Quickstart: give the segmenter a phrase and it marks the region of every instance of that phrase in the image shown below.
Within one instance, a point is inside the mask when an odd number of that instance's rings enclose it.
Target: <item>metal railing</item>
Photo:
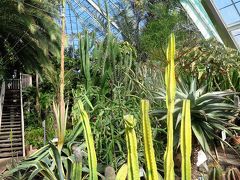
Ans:
[[[1,124],[2,116],[3,106],[5,94],[5,83],[3,80],[1,87],[0,102],[0,130],[1,128]]]
[[[18,79],[8,79],[5,81],[6,89],[11,90],[19,90],[20,88],[20,80]]]
[[[25,145],[24,130],[24,119],[23,104],[23,99],[22,92],[23,88],[22,83],[22,75],[20,72],[20,79],[19,83],[20,93],[21,110],[21,118],[22,132],[22,139],[23,153],[23,157],[25,157]]]

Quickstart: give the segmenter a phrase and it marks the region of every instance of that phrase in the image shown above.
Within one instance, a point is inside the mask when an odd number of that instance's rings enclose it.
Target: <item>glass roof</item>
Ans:
[[[238,47],[240,50],[240,0],[213,0],[214,4],[226,27],[229,33],[233,39],[235,43]]]
[[[120,12],[119,0],[66,0],[66,32],[68,36],[69,45],[72,46],[77,46],[78,42],[78,34],[84,31],[85,30],[97,32],[96,33],[97,38],[102,38],[106,32],[107,18],[106,5],[107,3],[108,16],[109,14],[110,19],[113,19],[113,17],[119,10]],[[118,38],[121,38],[121,34],[119,30],[117,25],[112,21],[111,22],[111,30],[114,35]]]

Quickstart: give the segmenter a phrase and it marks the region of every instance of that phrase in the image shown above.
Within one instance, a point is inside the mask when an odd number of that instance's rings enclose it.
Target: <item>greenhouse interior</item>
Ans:
[[[0,0],[0,180],[155,180],[240,180],[240,17],[240,0]]]

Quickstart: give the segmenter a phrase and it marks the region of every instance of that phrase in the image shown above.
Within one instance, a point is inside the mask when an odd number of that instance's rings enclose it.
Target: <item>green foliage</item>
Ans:
[[[94,35],[90,38],[88,33],[89,32],[85,31],[83,36],[80,36],[79,39],[79,47],[81,63],[81,69],[86,79],[86,89],[90,89],[89,88],[91,84],[91,78],[90,69],[91,71],[90,62],[90,51],[93,45],[94,40]]]
[[[39,148],[43,146],[44,144],[43,139],[44,133],[43,128],[39,127],[30,127],[30,126],[25,129],[25,134],[26,144],[29,145],[33,145],[33,147]]]
[[[189,84],[180,79],[177,86],[174,115],[175,122],[175,126],[176,130],[178,130],[179,123],[181,118],[181,113],[183,100],[186,99],[190,100],[191,106],[191,117],[193,134],[197,139],[200,144],[205,151],[210,152],[210,147],[213,143],[215,139],[221,142],[221,137],[216,133],[224,130],[230,136],[232,135],[234,127],[237,127],[228,120],[234,119],[237,115],[238,109],[234,104],[231,98],[235,93],[231,91],[226,91],[206,92],[206,86],[201,87],[197,88],[196,80],[192,79]],[[162,89],[161,93],[161,99],[164,99],[165,95],[164,89]],[[176,131],[175,136],[177,136],[178,131]],[[164,119],[167,117],[166,115],[162,118]],[[228,143],[224,141],[225,144],[229,145]]]
[[[190,76],[193,76],[198,79],[198,84],[206,84],[208,91],[222,91],[227,89],[231,89],[235,91],[239,91],[238,81],[239,82],[238,70],[240,66],[240,58],[239,53],[237,50],[226,47],[222,44],[213,39],[207,41],[199,39],[196,39],[194,44],[190,44],[189,46],[179,49],[179,65],[177,69],[178,73],[182,75],[184,79]]]
[[[27,2],[11,0],[2,0],[0,3],[0,22],[1,20],[0,36],[1,58],[3,58],[5,65],[9,65],[9,55],[13,54],[15,59],[18,61],[18,65],[20,64],[29,69],[36,68],[40,69],[41,65],[48,62],[50,55],[53,55],[59,58],[60,48],[59,42],[60,38],[60,33],[58,26],[55,22],[55,18],[57,17],[58,13],[55,7],[56,2],[53,4],[51,0],[45,1],[40,1],[30,0]],[[7,44],[11,48],[7,48],[4,44]]]
[[[220,165],[216,164],[217,165],[212,165],[214,166],[210,169],[209,174],[209,179],[214,180],[222,180],[223,178],[223,171]]]
[[[149,5],[149,12],[147,13],[151,14],[147,22],[147,24],[144,28],[140,38],[141,40],[141,47],[143,51],[147,52],[147,53],[150,57],[150,59],[155,60],[159,60],[163,61],[165,58],[165,51],[163,50],[167,43],[169,35],[173,32],[176,26],[181,22],[183,22],[183,16],[179,10],[175,9],[176,7],[170,5],[171,3],[169,2],[165,4],[163,1],[158,3],[155,3],[151,5]],[[169,4],[168,7],[166,4]]]
[[[36,148],[41,148],[44,144],[44,131],[43,127],[39,127],[35,125],[33,126],[30,125],[25,128],[25,133],[26,145],[31,145]],[[53,139],[55,135],[55,129],[53,127],[53,122],[50,116],[46,121],[46,132],[47,142]]]

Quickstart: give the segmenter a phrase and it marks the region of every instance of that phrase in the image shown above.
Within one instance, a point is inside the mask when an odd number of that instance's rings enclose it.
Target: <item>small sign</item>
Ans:
[[[198,156],[197,165],[198,167],[203,164],[203,163],[207,161],[207,157],[205,153],[201,150],[199,151],[198,152]]]

